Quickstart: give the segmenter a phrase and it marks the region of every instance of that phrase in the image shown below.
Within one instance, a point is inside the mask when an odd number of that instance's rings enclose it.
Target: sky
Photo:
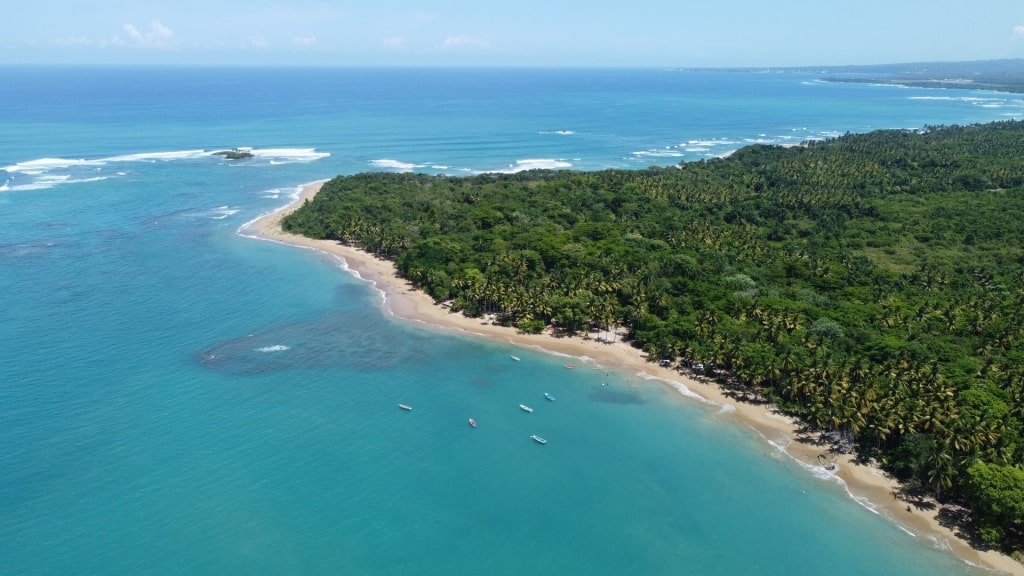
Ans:
[[[216,0],[38,0],[13,3],[2,10],[4,24],[0,39],[0,64],[34,64],[370,66],[740,67],[841,65],[1024,58],[1024,0],[625,0],[519,0],[496,3],[485,0],[435,0],[292,1],[250,0],[229,3]]]

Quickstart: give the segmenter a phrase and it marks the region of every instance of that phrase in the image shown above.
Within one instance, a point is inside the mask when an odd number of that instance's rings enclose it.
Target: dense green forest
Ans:
[[[543,171],[463,177],[370,173],[331,179],[316,197],[284,220],[286,230],[348,243],[394,261],[400,273],[439,301],[451,301],[452,309],[472,316],[489,313],[525,332],[538,332],[550,323],[569,333],[625,325],[632,344],[647,351],[651,360],[670,359],[683,369],[700,369],[741,395],[773,403],[897,475],[910,493],[924,493],[971,509],[970,521],[984,541],[1015,551],[1024,547],[1024,154],[1024,122],[860,133],[793,147],[750,146],[725,158],[643,170]]]

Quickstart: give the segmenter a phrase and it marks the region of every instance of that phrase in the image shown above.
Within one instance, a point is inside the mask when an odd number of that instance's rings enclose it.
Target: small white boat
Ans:
[[[545,392],[544,395],[545,398],[550,401],[554,401],[556,399],[555,398],[552,394]]]
[[[472,418],[469,418],[468,421],[469,425],[474,428],[478,427],[476,426],[478,425],[476,420]]]
[[[533,435],[529,436],[535,441],[540,444],[546,444],[547,440],[537,435]]]
[[[400,404],[398,405],[402,410],[411,411],[412,409],[413,408],[409,405],[405,404]]]
[[[576,367],[575,365],[571,364],[568,364],[564,365],[564,368],[569,369],[575,369]]]
[[[518,362],[522,360],[518,357],[514,355],[510,355],[510,358],[515,361]]]
[[[530,413],[534,412],[532,408],[526,405],[522,404],[518,405],[522,410],[526,412]]]

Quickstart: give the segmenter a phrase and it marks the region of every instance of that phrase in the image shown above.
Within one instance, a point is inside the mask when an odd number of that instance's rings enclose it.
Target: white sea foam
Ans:
[[[109,176],[98,176],[94,177],[73,179],[64,179],[59,183],[65,184],[69,184],[84,183],[100,181],[106,180],[110,178]]]
[[[427,166],[426,164],[419,164],[399,161],[392,159],[378,159],[370,161],[370,164],[376,168],[390,170],[395,170],[401,172],[411,172],[419,168],[423,168]]]
[[[575,134],[575,132],[571,130],[545,130],[537,132],[542,135],[561,135],[566,136]]]
[[[325,152],[319,152],[312,148],[278,148],[262,149],[250,148],[246,149],[256,158],[269,160],[271,164],[307,163],[324,158],[329,157],[331,153]]]
[[[1020,103],[1001,98],[963,96],[908,96],[909,100],[933,101],[956,102],[962,102],[985,108],[996,108],[1019,105]]]
[[[728,405],[714,402],[692,391],[683,383],[677,380],[669,379],[652,375],[646,372],[642,371],[636,375],[645,380],[654,380],[662,382],[677,390],[680,394],[688,398],[694,399],[706,404],[713,405],[718,404],[724,407]]]
[[[516,173],[529,170],[540,170],[538,169],[553,170],[572,168],[572,163],[563,160],[549,159],[523,159],[515,161],[515,164],[509,165],[507,168],[489,171],[496,173]]]
[[[289,350],[291,348],[288,346],[278,344],[280,345],[274,345],[258,348],[254,350],[256,351],[266,353],[280,352]]]
[[[125,154],[94,159],[42,158],[17,163],[0,169],[16,177],[9,183],[8,190],[30,190],[45,189],[60,184],[67,184],[91,182],[115,176],[120,177],[128,174],[127,170],[115,170],[113,176],[95,177],[80,177],[84,170],[91,172],[101,171],[107,164],[122,164],[136,162],[151,163],[201,159],[215,156],[215,151],[199,149]],[[330,156],[328,152],[318,152],[312,148],[285,148],[263,149],[246,148],[255,158],[266,160],[271,164],[283,164],[297,162],[308,162]]]
[[[103,162],[149,162],[161,160],[166,161],[193,159],[199,158],[210,155],[212,153],[199,149],[194,150],[190,150],[159,152],[147,152],[114,156],[104,159]]]
[[[9,173],[20,173],[33,175],[46,173],[52,170],[61,169],[67,169],[76,166],[93,166],[105,164],[105,160],[66,159],[58,158],[43,158],[22,162],[2,168],[1,169]]]
[[[106,180],[110,178],[105,176],[100,177],[96,177],[72,179],[68,176],[62,177],[45,177],[22,184],[10,185],[9,181],[0,190],[15,191],[20,191],[43,190],[53,188],[54,186],[72,184],[93,182]]]
[[[269,214],[272,214],[283,210],[298,200],[306,187],[323,181],[314,181],[295,186],[287,192],[288,202],[285,204],[267,212],[262,213],[247,221],[240,225],[236,230],[236,234],[259,238],[260,237],[250,233],[251,226],[258,220]],[[265,192],[277,194],[286,192],[279,189],[272,189]],[[277,242],[276,240],[265,239],[268,241]]]
[[[690,140],[685,143],[685,145],[698,146],[707,146],[705,147],[724,145],[733,145],[738,142],[723,138],[721,139],[700,139]]]
[[[633,156],[640,157],[672,157],[676,158],[684,156],[683,152],[674,150],[652,149],[653,150],[636,151],[631,153]]]
[[[233,215],[239,212],[239,209],[234,209],[227,205],[218,207],[212,212],[211,219],[221,220]]]
[[[56,175],[44,174],[37,180],[42,183],[59,183],[68,180],[70,177],[70,175]]]

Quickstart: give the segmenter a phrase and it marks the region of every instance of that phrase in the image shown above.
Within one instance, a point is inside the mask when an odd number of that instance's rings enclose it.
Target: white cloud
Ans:
[[[139,30],[136,26],[130,23],[123,26],[122,29],[127,38],[127,43],[116,35],[109,43],[118,46],[127,44],[136,47],[151,48],[166,48],[175,46],[178,42],[173,31],[158,21],[154,20],[151,24],[149,30],[144,32]]]
[[[402,49],[406,48],[407,44],[406,39],[400,36],[395,36],[384,39],[383,43],[386,47],[394,49]]]
[[[254,48],[268,48],[270,44],[263,36],[259,35],[254,35],[249,37],[245,47]]]
[[[464,48],[485,47],[488,45],[486,41],[463,35],[458,36],[450,36],[444,39],[442,46],[445,48]]]
[[[1013,34],[1016,39],[1020,39],[1024,40],[1024,25],[1018,25],[1013,28]]]
[[[292,41],[294,45],[306,47],[314,45],[317,41],[317,38],[314,36],[300,36],[298,37],[294,37]]]

